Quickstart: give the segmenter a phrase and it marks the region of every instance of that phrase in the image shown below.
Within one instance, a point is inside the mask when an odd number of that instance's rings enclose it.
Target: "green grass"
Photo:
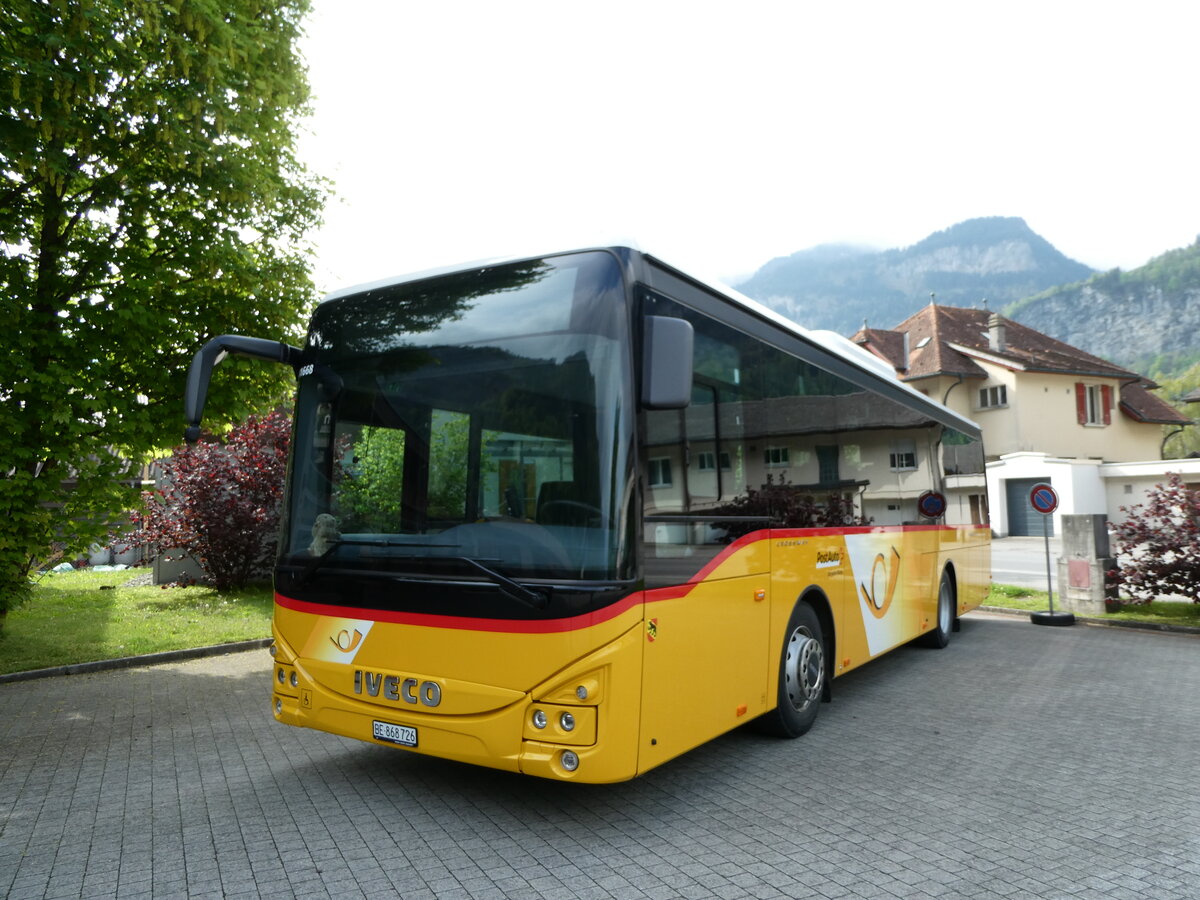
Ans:
[[[1153,602],[1149,604],[1124,606],[1118,611],[1095,617],[1104,620],[1118,622],[1122,621],[1200,627],[1200,604],[1183,602]],[[1011,609],[1035,611],[1048,609],[1048,592],[1015,586],[994,584],[986,601],[986,605]],[[1056,610],[1061,608],[1057,595],[1054,602]]]
[[[993,584],[989,595],[985,601],[986,605],[1011,609],[1035,611],[1048,609],[1048,595],[1046,591],[1008,585]]]
[[[1200,604],[1185,602],[1153,602],[1146,605],[1136,605],[1123,607],[1120,611],[1108,614],[1104,618],[1116,621],[1132,621],[1195,627],[1200,627]]]
[[[270,586],[263,585],[225,596],[205,587],[167,588],[152,586],[125,587],[126,582],[144,570],[96,572],[86,571],[48,574],[35,585],[31,602],[7,614],[0,639],[0,673],[5,673],[269,637],[273,598]]]

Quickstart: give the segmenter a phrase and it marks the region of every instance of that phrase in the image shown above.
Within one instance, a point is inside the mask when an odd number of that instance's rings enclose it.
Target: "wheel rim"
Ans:
[[[800,626],[793,631],[788,642],[784,670],[787,694],[793,708],[798,711],[802,711],[811,703],[819,699],[824,679],[823,647],[806,626]]]
[[[952,614],[953,600],[951,587],[949,581],[943,577],[939,592],[938,620],[939,630],[944,634],[949,634],[952,626]]]

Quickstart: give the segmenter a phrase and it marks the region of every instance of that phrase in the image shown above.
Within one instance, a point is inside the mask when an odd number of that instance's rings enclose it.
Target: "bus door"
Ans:
[[[762,663],[768,650],[770,547],[765,539],[767,519],[750,516],[730,502],[745,483],[742,406],[734,386],[709,383],[698,377],[688,409],[643,413],[644,563],[647,591],[640,767],[645,769],[754,718],[766,709],[766,669]]]

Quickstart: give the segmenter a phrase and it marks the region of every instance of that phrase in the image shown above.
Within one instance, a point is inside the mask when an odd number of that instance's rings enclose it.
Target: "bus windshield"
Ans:
[[[522,615],[522,610],[554,610],[554,582],[617,582],[632,571],[630,511],[632,401],[625,293],[617,258],[598,251],[493,267],[365,291],[322,303],[313,318],[299,381],[290,485],[277,586],[297,596],[331,578],[383,579],[395,588],[345,592],[344,602],[452,614]],[[441,581],[436,603],[418,586]],[[456,609],[454,584],[471,599]]]

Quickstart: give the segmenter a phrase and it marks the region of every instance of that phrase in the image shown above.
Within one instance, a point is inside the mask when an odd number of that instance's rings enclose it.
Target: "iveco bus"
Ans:
[[[897,381],[887,366],[836,334],[808,331],[758,304],[631,248],[609,247],[449,269],[333,293],[315,309],[303,348],[230,334],[211,340],[194,358],[186,395],[191,434],[197,433],[214,364],[225,351],[278,361],[296,370],[297,388],[281,540],[275,574],[273,713],[279,721],[435,756],[551,778],[598,782],[629,779],[745,722],[788,737],[807,731],[837,677],[908,641],[946,645],[962,613],[982,602],[990,575],[983,458],[977,426]]]

